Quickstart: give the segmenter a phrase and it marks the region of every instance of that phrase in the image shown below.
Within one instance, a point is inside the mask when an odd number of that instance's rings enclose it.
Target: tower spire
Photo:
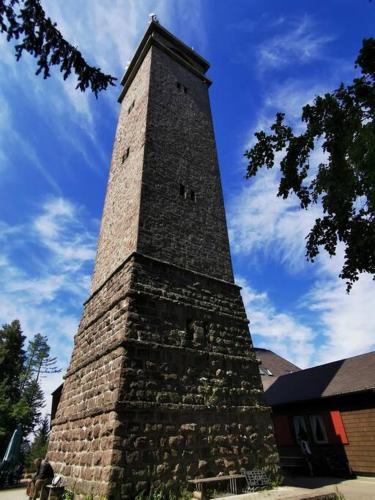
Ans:
[[[156,23],[160,23],[159,22],[157,15],[154,13],[150,13],[149,16],[149,24],[153,23],[152,22]]]

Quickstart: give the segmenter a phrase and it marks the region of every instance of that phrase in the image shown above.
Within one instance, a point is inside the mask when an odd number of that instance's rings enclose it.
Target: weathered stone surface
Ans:
[[[138,67],[124,96],[116,136],[93,281],[94,292],[85,305],[61,399],[53,424],[48,455],[56,470],[77,493],[112,498],[133,499],[138,492],[154,484],[183,483],[189,478],[235,472],[257,465],[273,466],[277,459],[268,407],[263,404],[260,380],[239,288],[233,282],[224,211],[206,83],[197,55],[179,45],[194,60],[191,66],[168,48],[177,43],[152,24],[150,30],[160,42],[149,45]],[[129,146],[131,151],[125,160],[122,156]],[[180,183],[188,196],[180,196]]]
[[[100,311],[96,323],[112,318],[117,302],[104,300],[117,283],[117,294],[132,295],[133,300],[116,321],[124,325],[120,343],[113,343],[110,335],[103,335],[102,344],[97,346],[91,362],[83,361],[81,353],[74,354],[53,428],[49,454],[58,471],[71,478],[77,490],[82,480],[89,480],[92,489],[107,487],[110,479],[116,492],[124,480],[135,487],[141,480],[167,480],[173,476],[181,481],[198,476],[232,472],[257,464],[259,460],[266,464],[271,453],[275,459],[274,446],[268,408],[263,405],[259,376],[248,333],[248,328],[238,286],[174,267],[135,253],[86,305],[86,310],[91,317],[93,309]],[[183,330],[190,321],[213,333],[203,342],[190,338],[187,344],[169,335],[170,331]],[[87,336],[86,327],[100,333],[93,322],[87,322],[85,312],[75,344],[82,351],[80,336]],[[231,345],[222,346],[220,333],[229,339],[236,336]],[[120,468],[116,475],[110,473],[113,467]],[[73,362],[81,358],[81,369]],[[205,291],[208,287],[213,291],[209,296]],[[178,297],[173,303],[169,297]],[[154,382],[146,388],[148,381]]]
[[[187,268],[233,282],[233,277],[216,149],[208,93],[208,83],[172,57],[162,49],[172,44],[159,36],[162,46],[152,45],[139,68],[135,77],[123,98],[115,140],[92,285],[94,292],[130,254],[135,251]],[[184,186],[185,194],[180,196],[180,185]],[[129,156],[123,161],[123,156],[129,147]],[[134,101],[134,106],[129,114],[129,109]]]

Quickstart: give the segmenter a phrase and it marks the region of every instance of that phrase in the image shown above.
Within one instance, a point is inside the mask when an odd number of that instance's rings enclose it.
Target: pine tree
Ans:
[[[33,380],[38,382],[40,377],[47,374],[56,373],[62,371],[56,366],[57,360],[55,357],[50,357],[50,347],[48,344],[48,338],[39,333],[34,336],[34,338],[29,341],[26,358],[26,369],[24,375],[24,381]]]
[[[42,73],[44,78],[49,78],[51,66],[58,66],[63,74],[64,81],[73,72],[77,78],[77,88],[83,91],[90,88],[97,98],[99,91],[106,90],[109,85],[115,85],[116,78],[103,72],[98,68],[91,66],[87,63],[78,49],[65,40],[57,27],[45,13],[39,0],[0,0],[0,32],[5,33],[8,41],[14,40],[18,42],[15,47],[16,51],[16,60],[20,59],[24,51],[30,54],[36,58],[38,67],[36,74]]]
[[[21,392],[21,380],[25,359],[25,352],[23,348],[25,337],[22,332],[19,320],[15,320],[10,324],[4,324],[0,330],[0,455],[4,452],[8,441],[18,422],[18,416],[14,409],[14,404],[20,400]]]
[[[16,320],[0,329],[0,455],[4,452],[12,433],[18,424],[22,424],[24,436],[34,431],[35,427],[41,423],[41,411],[45,403],[43,392],[40,386],[40,378],[44,375],[61,371],[56,365],[56,358],[50,357],[50,348],[46,337],[37,333],[29,342],[26,353],[24,349],[25,337],[22,333],[20,322]]]
[[[0,330],[0,380],[4,381],[6,379],[10,391],[19,391],[19,378],[24,366],[25,358],[25,352],[23,348],[25,337],[22,333],[20,322],[18,320],[14,320],[11,324],[5,324]]]
[[[23,432],[25,436],[34,431],[35,427],[40,424],[41,418],[41,411],[45,404],[44,395],[39,383],[35,380],[31,380],[24,385],[21,397],[17,401],[13,403],[12,410],[12,416],[16,419],[17,423],[21,423],[23,428]]]

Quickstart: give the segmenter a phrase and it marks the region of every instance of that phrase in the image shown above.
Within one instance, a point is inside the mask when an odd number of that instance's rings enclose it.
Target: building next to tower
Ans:
[[[273,469],[278,463],[269,409],[263,402],[261,384],[239,287],[234,283],[208,91],[210,82],[205,74],[209,66],[208,62],[157,23],[152,20],[122,81],[121,108],[114,145],[90,297],[85,303],[61,397],[52,425],[48,455],[56,470],[76,493],[116,499],[131,499],[152,485],[184,484],[188,479],[234,473],[257,466]]]

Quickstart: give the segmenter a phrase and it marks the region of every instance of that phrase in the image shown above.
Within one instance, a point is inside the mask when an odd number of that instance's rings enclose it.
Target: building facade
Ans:
[[[265,392],[265,399],[272,407],[276,438],[279,450],[281,464],[285,470],[303,468],[304,462],[300,444],[301,433],[309,445],[314,473],[318,475],[330,475],[349,476],[353,474],[375,475],[375,351],[365,354],[302,370],[295,367],[270,351],[256,349],[264,371],[268,370],[272,375],[262,376]],[[291,372],[285,375],[285,369]]]
[[[55,468],[75,492],[111,498],[133,499],[138,492],[159,484],[174,485],[192,478],[233,473],[259,465],[272,469],[278,464],[269,407],[263,403],[261,384],[239,287],[234,283],[208,92],[210,82],[205,74],[209,66],[203,58],[154,21],[148,28],[122,81],[121,108],[114,146],[92,284],[92,294],[85,304],[62,394],[53,422],[48,455]]]

